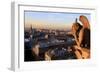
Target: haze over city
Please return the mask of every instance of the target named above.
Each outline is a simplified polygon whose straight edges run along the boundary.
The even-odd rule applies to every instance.
[[[25,18],[25,28],[30,28],[32,25],[33,28],[48,29],[53,29],[66,30],[70,30],[72,25],[75,21],[75,19],[79,17],[81,15],[85,15],[89,20],[90,22],[90,17],[91,19],[90,14],[84,13],[64,13],[50,12],[38,12],[30,11],[26,11],[24,12]]]

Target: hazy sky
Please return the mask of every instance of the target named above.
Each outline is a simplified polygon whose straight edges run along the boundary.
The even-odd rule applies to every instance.
[[[25,27],[30,27],[32,25],[33,28],[40,28],[55,29],[62,29],[67,30],[68,29],[69,30],[74,22],[75,22],[75,19],[78,18],[78,20],[80,15],[85,15],[90,21],[90,14],[84,13],[69,13],[65,12],[67,13],[53,12],[38,12],[30,11],[26,11],[24,12],[25,18]]]

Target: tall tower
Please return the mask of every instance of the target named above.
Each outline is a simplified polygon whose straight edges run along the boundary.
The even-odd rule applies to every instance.
[[[33,29],[31,24],[30,31],[30,38],[32,38],[33,34],[32,36],[33,32]]]
[[[30,29],[32,33],[32,24],[30,28]]]
[[[77,17],[75,20],[75,23],[79,23],[76,21],[78,21]]]

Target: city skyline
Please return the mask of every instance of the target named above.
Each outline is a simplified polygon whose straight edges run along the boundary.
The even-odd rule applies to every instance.
[[[73,23],[74,23],[76,18],[80,19],[79,18],[80,15],[84,15],[88,18],[89,22],[91,18],[90,15],[91,14],[83,13],[69,13],[65,12],[67,13],[53,12],[38,12],[30,11],[26,11],[24,12],[25,18],[25,22],[24,20],[25,24],[26,29],[27,28],[32,26],[34,28],[46,29],[44,28],[49,29],[56,29],[63,30],[61,29],[66,30],[70,30]]]

